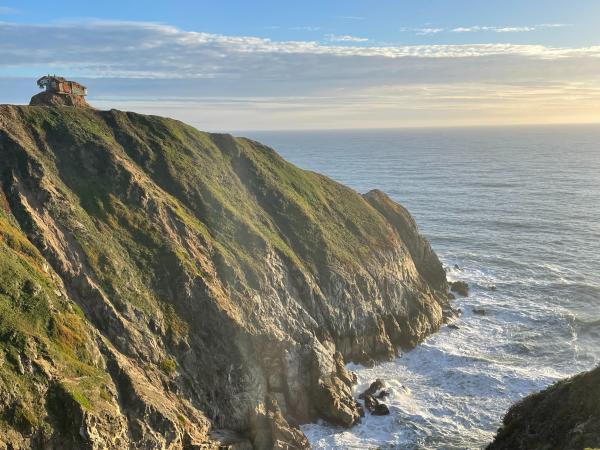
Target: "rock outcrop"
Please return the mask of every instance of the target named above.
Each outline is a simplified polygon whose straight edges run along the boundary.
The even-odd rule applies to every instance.
[[[577,450],[600,448],[600,367],[593,370],[559,382],[541,392],[528,396],[512,407],[506,415],[493,443],[488,446],[486,450],[544,450],[548,449]]]
[[[33,96],[30,101],[30,106],[64,106],[85,107],[89,108],[90,106],[82,95],[75,95],[63,94],[46,91],[44,91]]]
[[[448,288],[441,264],[407,212],[378,190],[363,196],[323,176],[297,168],[282,159],[271,149],[251,140],[201,132],[178,121],[130,113],[66,107],[4,106],[0,109],[0,448],[86,449],[159,448],[306,449],[309,444],[296,426],[320,418],[349,427],[359,420],[361,411],[350,390],[355,378],[344,366],[345,362],[392,358],[398,346],[410,348],[442,325]]]

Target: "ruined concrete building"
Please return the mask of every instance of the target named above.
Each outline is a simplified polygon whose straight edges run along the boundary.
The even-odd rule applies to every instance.
[[[54,75],[46,75],[37,80],[37,84],[41,89],[45,89],[45,91],[33,96],[29,105],[46,106],[72,106],[89,107],[84,97],[87,95],[87,88],[79,83],[74,81],[70,81],[62,77]]]

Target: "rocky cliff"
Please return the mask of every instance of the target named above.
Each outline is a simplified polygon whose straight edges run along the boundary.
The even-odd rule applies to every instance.
[[[30,101],[30,106],[64,106],[87,107],[91,107],[86,101],[84,96],[78,95],[63,94],[45,91],[33,96]]]
[[[488,446],[486,450],[548,450],[552,449],[571,450],[582,450],[588,448],[600,448],[600,367],[590,371],[557,383],[545,390],[527,397],[512,407],[506,415],[493,443]]]
[[[410,348],[441,325],[447,290],[445,274],[437,258],[407,212],[378,190],[363,196],[319,174],[300,170],[257,141],[201,132],[175,120],[116,111],[97,111],[86,108],[0,105],[0,448],[120,449],[230,448],[235,449],[306,449],[309,445],[296,425],[320,418],[348,427],[360,418],[350,390],[354,376],[344,368],[346,362],[393,357],[398,347]]]

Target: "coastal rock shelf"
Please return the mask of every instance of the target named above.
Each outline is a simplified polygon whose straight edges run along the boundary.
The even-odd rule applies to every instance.
[[[206,134],[175,120],[116,111],[97,111],[90,108],[3,105],[0,114],[0,448],[120,449],[125,448],[216,448],[220,445],[238,449],[307,449],[310,444],[296,426],[320,418],[349,427],[360,419],[359,406],[352,396],[353,377],[344,364],[394,357],[397,347],[411,348],[442,325],[447,304],[448,285],[440,262],[406,210],[378,190],[362,195],[319,174],[300,170],[260,143],[223,134]]]

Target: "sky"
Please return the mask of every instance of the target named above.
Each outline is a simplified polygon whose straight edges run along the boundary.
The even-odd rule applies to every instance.
[[[129,0],[92,2],[70,1],[0,0],[0,103],[26,103],[37,91],[36,78],[51,72],[82,82],[89,90],[88,102],[101,109],[115,108],[175,117],[205,130],[334,129],[582,123],[600,123],[600,1],[596,0],[506,0],[499,2],[460,0],[407,0],[385,1],[351,0],[291,1],[205,0],[135,1]]]

